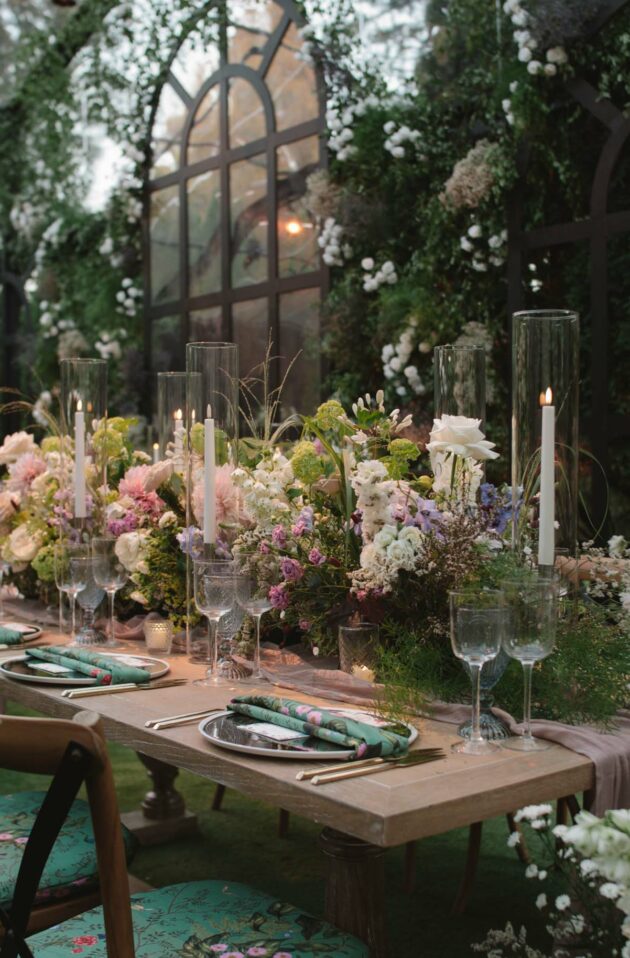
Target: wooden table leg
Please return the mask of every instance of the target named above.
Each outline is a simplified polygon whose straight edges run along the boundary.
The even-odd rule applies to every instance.
[[[153,786],[146,794],[140,809],[121,816],[123,823],[138,839],[142,845],[161,844],[179,838],[196,834],[198,829],[196,815],[186,809],[185,802],[182,796],[174,787],[174,781],[178,774],[178,769],[159,760],[137,752],[138,757],[147,770]]]
[[[352,934],[368,944],[370,958],[384,958],[387,953],[384,914],[384,849],[326,827],[320,835],[320,846],[328,860],[328,872],[325,897],[325,919],[341,930]]]
[[[455,900],[452,907],[452,914],[457,915],[462,915],[465,909],[473,886],[479,859],[483,826],[482,821],[471,825],[469,829],[468,847],[467,856],[464,872]]]

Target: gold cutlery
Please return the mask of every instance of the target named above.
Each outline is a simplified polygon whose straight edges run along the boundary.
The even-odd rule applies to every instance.
[[[172,727],[179,724],[186,724],[190,722],[199,721],[203,718],[214,713],[224,711],[224,708],[208,708],[194,712],[190,712],[172,716],[149,720],[145,722],[145,728],[158,729]]]
[[[149,684],[123,683],[116,685],[103,686],[74,689],[66,689],[60,694],[64,697],[72,699],[98,695],[115,694],[130,691],[148,691],[163,688],[176,687],[186,684],[187,679],[173,679],[171,680],[159,681]]]
[[[374,757],[356,761],[346,760],[345,765],[350,768],[355,769],[377,766],[384,764],[395,763],[405,760],[411,764],[417,763],[421,757],[432,755],[442,756],[443,750],[439,747],[433,747],[415,750],[402,756]],[[338,772],[344,770],[344,761],[334,764],[301,770],[295,775],[298,781],[311,779],[317,776],[329,773]]]
[[[372,764],[361,767],[355,767],[340,769],[326,773],[321,771],[310,778],[312,785],[321,785],[346,780],[397,768],[419,765],[439,760],[445,757],[445,753],[440,749],[429,749],[416,751],[400,758],[393,758],[378,759]]]

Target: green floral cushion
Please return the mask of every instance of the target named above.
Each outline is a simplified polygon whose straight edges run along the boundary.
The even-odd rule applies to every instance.
[[[216,881],[201,881],[170,886],[134,896],[132,902],[136,958],[315,958],[323,955],[332,958],[368,958],[367,945],[293,906],[282,903],[246,885]],[[85,958],[107,958],[102,909],[97,908],[31,937],[28,942],[36,958],[67,958],[71,955],[83,954]]]
[[[74,803],[54,846],[45,868],[36,901],[39,905],[49,900],[69,897],[97,885],[97,868],[93,833],[89,807],[85,801],[78,799]],[[8,904],[12,901],[14,887],[26,843],[45,793],[38,791],[33,791],[0,796],[0,904]],[[123,827],[126,852],[129,861],[135,845],[135,838]]]

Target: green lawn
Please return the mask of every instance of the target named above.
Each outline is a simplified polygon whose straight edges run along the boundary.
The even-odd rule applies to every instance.
[[[532,943],[542,945],[545,938],[541,919],[533,903],[539,888],[526,878],[514,851],[506,847],[507,825],[503,818],[485,825],[481,861],[473,894],[463,918],[449,915],[465,861],[467,830],[457,830],[419,843],[417,851],[417,882],[412,896],[403,890],[403,850],[393,850],[386,853],[386,903],[392,956],[407,958],[462,958],[472,954],[469,944],[483,939],[488,928],[504,926],[507,920],[529,927]],[[244,881],[321,915],[323,907],[324,863],[317,847],[318,826],[293,815],[287,839],[276,838],[277,810],[228,790],[220,813],[210,811],[214,785],[189,773],[181,773],[176,782],[188,805],[198,815],[201,837],[138,850],[131,869],[136,876],[156,886],[187,880],[217,878]],[[134,753],[116,744],[110,747],[121,811],[135,809],[147,789],[148,779]],[[41,787],[41,778],[0,772],[0,794],[31,787]]]

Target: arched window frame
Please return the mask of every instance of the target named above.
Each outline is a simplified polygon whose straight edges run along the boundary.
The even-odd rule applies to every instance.
[[[226,0],[220,0],[219,40],[220,66],[202,85],[192,98],[170,68],[162,84],[156,90],[151,112],[149,128],[153,129],[162,90],[167,81],[187,107],[188,115],[182,131],[178,169],[156,178],[151,178],[151,155],[147,157],[143,221],[145,316],[145,342],[148,364],[151,369],[153,327],[156,320],[180,315],[179,353],[173,357],[173,368],[183,367],[185,346],[190,337],[190,315],[192,311],[215,307],[221,308],[221,327],[216,339],[233,340],[233,308],[236,303],[267,298],[268,306],[268,331],[275,345],[281,342],[279,299],[282,294],[318,288],[322,300],[328,290],[329,272],[318,255],[318,267],[310,272],[280,276],[278,256],[278,185],[277,152],[279,147],[313,136],[319,137],[317,169],[328,166],[325,139],[325,92],[321,72],[313,65],[317,86],[318,116],[286,129],[277,130],[274,105],[265,79],[274,57],[292,23],[298,28],[306,24],[303,16],[291,0],[273,0],[283,13],[265,45],[262,59],[256,70],[242,63],[228,63]],[[267,172],[268,270],[265,282],[233,287],[231,280],[232,248],[229,177],[231,164],[261,154],[266,156]],[[195,296],[191,295],[189,262],[187,184],[192,177],[214,169],[220,170],[221,188],[221,290]],[[155,305],[151,298],[150,208],[153,192],[175,185],[179,192],[179,296],[173,300]],[[228,122],[229,80],[239,78],[251,83],[262,101],[267,131],[266,136],[240,146],[231,147],[229,143]],[[209,90],[218,84],[220,89],[221,145],[218,154],[188,164],[187,147],[196,112]],[[277,385],[289,355],[281,363],[277,358],[272,369],[272,386]],[[179,51],[181,44],[173,51],[171,66]]]

